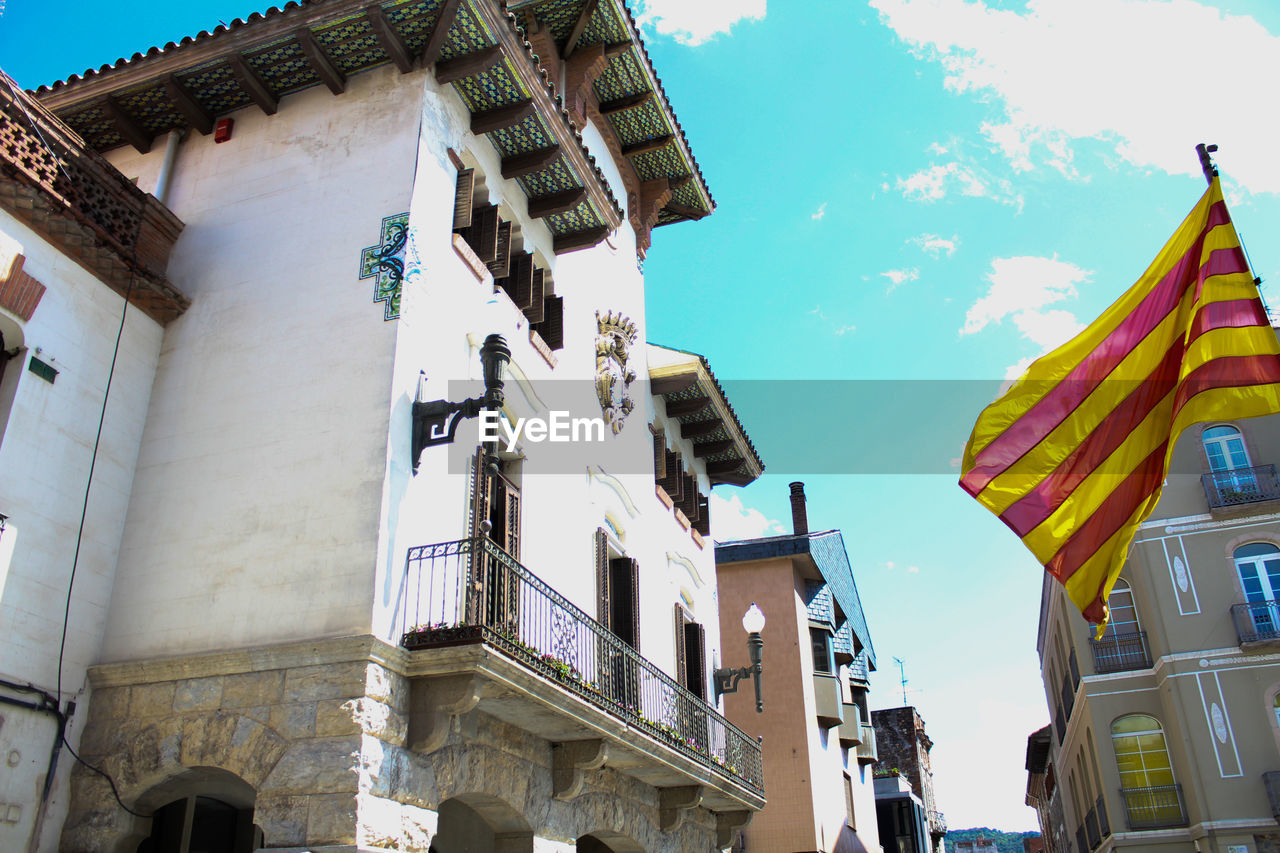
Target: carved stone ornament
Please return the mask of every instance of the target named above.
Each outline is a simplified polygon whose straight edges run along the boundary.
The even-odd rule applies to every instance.
[[[602,315],[597,310],[598,333],[596,339],[596,388],[604,419],[614,434],[619,434],[627,417],[634,408],[634,403],[629,394],[629,387],[636,378],[636,373],[628,367],[629,351],[636,341],[638,332],[635,323],[619,313],[610,312]]]

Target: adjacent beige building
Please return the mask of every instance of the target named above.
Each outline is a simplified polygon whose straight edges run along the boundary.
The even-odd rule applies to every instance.
[[[1110,597],[1111,620],[1100,640],[1069,603],[1060,587],[1045,577],[1037,645],[1052,724],[1028,741],[1028,803],[1039,812],[1047,849],[1059,853],[1120,848],[1231,853],[1272,853],[1280,843],[1280,726],[1280,489],[1275,470],[1280,458],[1280,417],[1196,425],[1179,438],[1160,505],[1139,531],[1124,570]]]

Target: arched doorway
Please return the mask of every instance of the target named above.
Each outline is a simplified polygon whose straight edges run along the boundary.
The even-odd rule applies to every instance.
[[[576,842],[576,850],[580,853],[644,853],[643,848],[636,842],[628,837],[615,832],[599,831],[579,837]]]
[[[532,829],[522,815],[504,801],[494,796],[485,794],[462,794],[443,801],[438,810],[439,819],[437,833],[430,847],[431,853],[533,853],[533,836]]]
[[[262,832],[253,822],[256,793],[252,787],[234,774],[215,768],[192,768],[149,790],[139,801],[139,811],[152,815],[150,833],[136,846],[136,853],[250,853],[266,845]]]

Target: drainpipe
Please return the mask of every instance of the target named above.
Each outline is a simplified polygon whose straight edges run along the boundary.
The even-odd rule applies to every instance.
[[[167,203],[167,196],[172,176],[173,169],[179,144],[185,135],[185,129],[175,129],[168,134],[163,159],[157,179],[154,195],[156,199],[162,203]]]
[[[55,697],[29,684],[20,684],[0,679],[0,687],[17,692],[35,694],[39,701],[27,701],[0,694],[0,704],[13,706],[51,715],[56,718],[57,730],[51,749],[40,800],[34,819],[34,825],[28,843],[28,851],[34,851],[38,848],[40,835],[47,807],[51,797],[58,760],[64,737],[68,717],[75,712],[75,703],[70,701],[65,714],[59,710]]]

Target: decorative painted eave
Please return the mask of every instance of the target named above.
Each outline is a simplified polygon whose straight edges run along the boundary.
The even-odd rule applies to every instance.
[[[667,182],[671,195],[659,206],[653,226],[703,218],[715,210],[715,204],[682,127],[668,99],[646,49],[634,19],[624,0],[508,0],[508,5],[528,24],[533,18],[546,27],[561,56],[601,46],[605,47],[605,65],[594,78],[595,107],[615,134],[622,155],[635,170],[642,187],[652,187],[655,182]],[[636,199],[643,206],[646,198]]]
[[[697,354],[651,344],[647,345],[651,394],[664,400],[668,420],[680,423],[681,435],[693,443],[695,455],[703,461],[712,484],[747,485],[762,475],[764,465],[705,358]]]
[[[36,90],[35,96],[100,152],[129,143],[144,153],[158,136],[171,130],[189,128],[208,134],[218,117],[254,105],[270,116],[278,111],[285,96],[320,84],[341,95],[350,75],[391,63],[404,73],[429,65],[440,82],[451,83],[471,113],[471,131],[488,137],[503,159],[503,176],[516,180],[555,237],[556,252],[593,246],[621,224],[622,210],[552,82],[515,19],[500,0],[300,0],[164,46]]]
[[[166,280],[166,270],[172,248],[184,224],[158,200],[141,190],[95,152],[86,148],[81,139],[0,71],[0,206],[121,296],[163,325],[185,311],[191,301]]]

